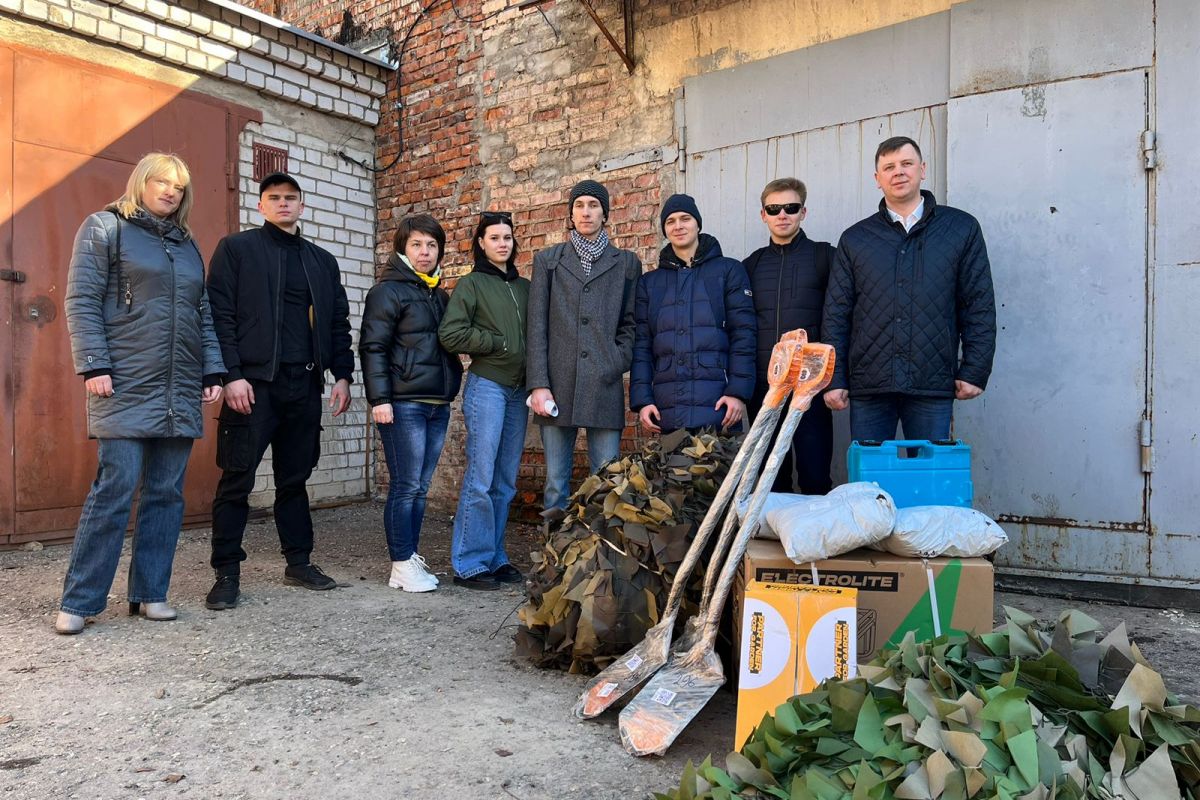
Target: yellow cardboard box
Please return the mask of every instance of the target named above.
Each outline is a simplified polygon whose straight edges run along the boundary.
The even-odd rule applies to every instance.
[[[838,557],[800,565],[791,561],[778,541],[759,539],[750,541],[734,589],[733,637],[736,643],[742,615],[740,589],[753,581],[808,585],[816,585],[858,589],[857,656],[861,663],[874,658],[883,646],[898,643],[907,631],[913,630],[919,640],[953,632],[989,632],[993,629],[994,575],[992,564],[983,558],[952,558],[912,559],[868,549],[856,550]]]
[[[745,633],[739,644],[741,667],[739,677],[735,749],[739,749],[764,716],[793,696],[810,691],[827,678],[850,678],[855,674],[857,633],[856,590],[759,582],[751,581],[746,587],[742,601],[742,629]]]

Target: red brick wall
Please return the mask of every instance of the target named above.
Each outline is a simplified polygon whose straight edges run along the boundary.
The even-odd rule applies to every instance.
[[[566,196],[572,184],[585,177],[601,180],[612,194],[609,234],[618,246],[634,250],[648,266],[654,264],[661,239],[656,215],[674,173],[655,162],[599,175],[594,165],[602,158],[664,144],[671,136],[672,98],[640,96],[621,61],[577,2],[561,0],[522,10],[508,9],[516,0],[447,0],[415,26],[402,61],[403,147],[399,163],[377,176],[379,261],[389,253],[395,225],[406,214],[428,212],[440,220],[449,235],[444,274],[452,279],[470,269],[470,235],[480,208],[512,210],[522,253],[517,264],[527,276],[533,252],[567,238]],[[415,19],[413,2],[284,0],[250,4],[302,28],[336,37],[346,8],[360,29],[370,33],[386,26],[398,43]],[[456,497],[462,472],[465,434],[460,413],[455,413],[431,496],[447,501]],[[519,477],[519,501],[526,517],[539,510],[544,467],[533,423]],[[377,133],[377,163],[390,165],[398,153],[394,80]],[[638,24],[659,24],[694,9],[697,3],[639,0]],[[618,4],[615,0],[592,1],[619,40],[624,29]],[[634,429],[626,428],[622,449],[625,453],[641,446]],[[584,475],[586,460],[580,453],[575,473]],[[652,125],[637,115],[653,115]]]

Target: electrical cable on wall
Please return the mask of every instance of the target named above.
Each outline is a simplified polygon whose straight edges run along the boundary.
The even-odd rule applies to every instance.
[[[394,69],[397,99],[393,105],[396,114],[397,152],[392,161],[382,167],[373,167],[348,155],[344,150],[340,149],[336,153],[343,161],[353,164],[373,173],[386,172],[395,166],[400,160],[404,152],[403,119],[404,106],[401,98],[403,85],[401,72],[405,53],[410,39],[418,24],[427,17],[430,11],[443,2],[448,2],[452,11],[460,22],[482,24],[498,16],[508,9],[504,8],[479,17],[466,17],[460,11],[455,0],[431,0],[419,12],[406,31],[396,55],[396,65]],[[543,10],[539,6],[538,10],[555,35],[556,40],[560,39],[558,33]]]

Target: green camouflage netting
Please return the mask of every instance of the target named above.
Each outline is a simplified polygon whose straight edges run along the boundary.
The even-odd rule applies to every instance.
[[[540,665],[586,674],[596,673],[639,641],[658,620],[673,578],[739,447],[739,436],[691,435],[680,431],[649,442],[642,452],[608,464],[599,474],[588,477],[570,499],[565,518],[552,528],[540,552],[533,554],[534,567],[527,584],[527,603],[519,610],[520,627],[515,637],[516,653]],[[703,566],[693,574],[681,621],[689,617],[699,599]]]
[[[944,637],[917,644],[911,632],[896,650],[886,651],[854,680],[825,682],[818,690],[795,697],[765,716],[740,752],[730,754],[723,770],[706,761],[698,767],[687,764],[679,789],[654,796],[663,800],[731,800],[735,798],[779,798],[786,800],[1064,800],[1119,797],[1128,800],[1197,800],[1200,796],[1200,710],[1176,700],[1128,638],[1123,625],[1105,636],[1096,621],[1077,611],[1066,611],[1055,625],[1044,625],[1015,609],[1006,609],[1007,623],[994,633],[969,637]]]

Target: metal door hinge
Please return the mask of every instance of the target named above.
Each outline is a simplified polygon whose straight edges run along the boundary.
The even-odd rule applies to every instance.
[[[1144,159],[1144,167],[1147,171],[1156,169],[1158,165],[1156,141],[1156,132],[1152,130],[1147,130],[1142,133],[1141,141],[1142,151]]]
[[[18,283],[23,283],[26,279],[26,275],[24,272],[15,270],[0,270],[0,281],[4,281]]]
[[[1155,462],[1154,450],[1152,444],[1152,426],[1151,421],[1147,419],[1142,419],[1139,426],[1140,443],[1141,471],[1144,473],[1152,473],[1154,470]]]

